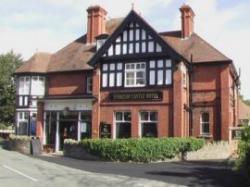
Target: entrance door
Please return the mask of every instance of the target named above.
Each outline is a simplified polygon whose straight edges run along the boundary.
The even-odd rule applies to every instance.
[[[77,140],[77,121],[61,121],[59,125],[60,132],[59,130],[60,138],[60,150],[64,149],[63,148],[65,138],[66,139],[73,139]]]

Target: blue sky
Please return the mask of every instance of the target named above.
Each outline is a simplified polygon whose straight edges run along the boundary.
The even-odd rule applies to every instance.
[[[241,82],[242,80],[241,92],[245,98],[250,99],[250,89],[249,85],[250,75],[250,54],[249,50],[250,38],[250,10],[250,1],[242,0],[234,1],[236,0],[128,0],[124,1],[112,0],[0,0],[0,53],[5,53],[12,49],[16,52],[21,54],[26,60],[37,51],[54,52],[63,47],[86,32],[86,10],[88,6],[98,4],[103,6],[108,12],[108,18],[119,17],[123,17],[128,14],[131,8],[131,4],[134,3],[135,9],[138,12],[158,31],[164,31],[180,29],[180,16],[179,7],[184,3],[190,4],[196,14],[195,21],[195,32],[205,39],[215,47],[233,60],[237,68],[241,68]]]

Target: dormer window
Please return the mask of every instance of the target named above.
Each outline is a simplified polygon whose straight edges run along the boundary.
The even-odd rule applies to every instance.
[[[109,35],[107,34],[102,34],[96,37],[96,50],[100,49],[102,46],[106,41]]]

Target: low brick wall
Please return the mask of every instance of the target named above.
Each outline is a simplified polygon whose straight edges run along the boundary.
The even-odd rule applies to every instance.
[[[66,158],[67,157],[75,158],[85,160],[100,160],[100,158],[89,153],[84,149],[85,148],[79,145],[73,144],[64,144],[64,147],[63,154]]]
[[[24,154],[31,154],[31,144],[30,140],[9,140],[7,143],[6,141],[7,145],[6,145],[8,149],[13,151],[17,151]]]

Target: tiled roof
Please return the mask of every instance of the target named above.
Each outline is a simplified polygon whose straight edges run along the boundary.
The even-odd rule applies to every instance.
[[[86,45],[86,34],[78,39],[68,45],[54,54],[53,55],[49,64],[48,71],[49,72],[71,71],[80,70],[89,70],[93,68],[87,64],[96,51],[96,49],[95,45]],[[122,22],[123,18],[115,18],[117,19],[112,19],[106,22],[106,31],[110,36],[119,25]]]
[[[36,53],[20,67],[16,70],[16,73],[45,73],[47,72],[47,68],[50,61],[51,55],[52,54],[46,53]]]
[[[240,99],[239,100],[239,119],[250,119],[250,106],[246,104]]]
[[[84,35],[52,55],[44,53],[40,53],[36,54],[17,70],[16,73],[33,72],[43,73],[46,72],[59,72],[66,71],[87,70],[91,70],[92,68],[88,63],[92,56],[95,54],[96,50],[95,45],[86,45],[86,35]],[[172,32],[163,32],[159,34],[175,51],[182,56],[189,62],[192,54],[192,61],[195,63],[223,62],[231,60],[216,49],[196,34],[194,32],[188,39],[181,39],[181,31],[174,31]],[[124,18],[118,18],[107,21],[106,26],[106,30],[109,35],[111,35],[119,25],[120,25]]]
[[[192,62],[195,63],[214,62],[227,61],[231,61],[231,59],[230,59],[224,55],[195,33],[192,34],[189,38],[185,39],[181,38],[181,31],[174,31],[172,32],[168,32],[160,33],[160,34],[167,43],[178,53],[182,56],[188,61],[191,61],[191,54],[192,56]]]

